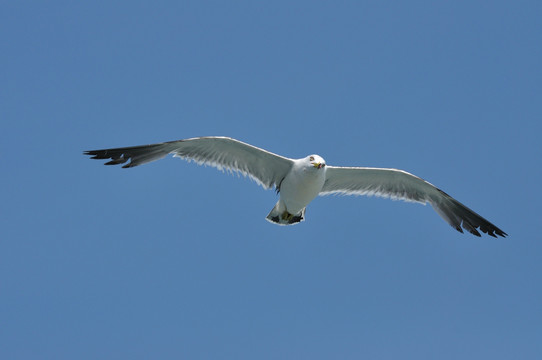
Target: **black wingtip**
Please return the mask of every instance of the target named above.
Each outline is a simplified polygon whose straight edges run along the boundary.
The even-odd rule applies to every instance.
[[[95,151],[85,151],[84,150],[83,155],[87,156],[91,156],[91,159],[98,159],[97,154]]]
[[[498,238],[499,236],[505,238],[509,235],[505,232],[497,228],[494,229],[480,228],[481,231],[486,234],[494,238]],[[482,237],[481,236],[480,232],[476,230],[478,229],[473,228],[471,229],[467,229],[469,233],[470,233],[478,237]],[[463,229],[461,226],[457,225],[456,226],[452,225],[452,227],[461,233],[464,233]]]
[[[472,231],[470,231],[470,233],[478,237],[481,237],[481,235],[478,231],[474,230]]]
[[[112,159],[112,160],[104,164],[105,165],[116,165],[125,163],[125,162],[129,159],[122,156],[123,157],[113,158]]]
[[[109,156],[107,156],[107,152],[106,151],[96,150],[88,150],[90,151],[85,151],[84,150],[83,155],[92,156],[91,159],[107,159],[111,157]]]
[[[494,237],[494,238],[498,238],[499,236],[504,238],[508,236],[508,234],[496,227],[492,227],[494,228],[481,228],[482,231],[488,235]]]
[[[124,152],[120,152],[110,151],[113,149],[107,149],[105,150],[92,150],[84,151],[83,154],[91,157],[91,159],[101,160],[108,159],[112,159],[105,163],[103,165],[117,165],[126,163],[130,158],[130,156],[125,156]],[[123,166],[123,168],[127,168],[135,166],[131,162]]]

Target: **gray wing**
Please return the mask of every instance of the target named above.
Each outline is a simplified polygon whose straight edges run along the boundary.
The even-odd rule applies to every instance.
[[[123,168],[129,168],[164,158],[167,154],[172,154],[177,157],[202,164],[213,166],[221,170],[226,170],[232,172],[237,172],[250,177],[265,188],[279,187],[280,183],[289,171],[293,163],[292,159],[286,158],[231,138],[223,137],[200,137],[195,138],[161,143],[139,146],[98,150],[84,151],[84,155],[92,155],[92,159],[112,159],[104,165],[113,165],[122,164],[130,160]]]
[[[394,169],[351,167],[341,167],[327,166],[325,183],[320,194],[323,195],[335,193],[353,195],[372,195],[423,203],[430,203],[437,213],[447,222],[459,232],[463,232],[462,227],[476,236],[482,235],[475,229],[479,228],[482,232],[494,237],[500,236],[505,237],[506,233],[458,201],[428,182],[405,171]]]

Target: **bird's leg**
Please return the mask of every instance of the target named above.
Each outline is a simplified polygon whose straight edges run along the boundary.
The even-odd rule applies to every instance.
[[[290,221],[292,219],[293,215],[292,213],[291,215],[288,211],[284,211],[281,216],[282,219],[286,221]]]

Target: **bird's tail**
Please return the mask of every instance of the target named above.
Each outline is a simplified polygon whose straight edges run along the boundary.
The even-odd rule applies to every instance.
[[[267,220],[272,223],[283,226],[288,225],[293,225],[304,221],[306,208],[303,208],[299,213],[295,214],[290,214],[287,210],[281,211],[279,208],[279,201],[266,217]]]

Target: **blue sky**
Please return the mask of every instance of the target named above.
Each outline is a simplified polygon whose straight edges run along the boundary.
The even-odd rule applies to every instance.
[[[188,359],[490,359],[539,359],[542,354],[542,225],[540,218],[542,83],[542,4],[537,1],[427,1],[251,2],[230,1],[134,2],[13,1],[0,4],[1,55],[0,60],[0,158],[2,191],[0,257],[0,352],[5,359],[183,358]],[[509,233],[508,239],[479,238],[454,231],[428,206],[364,197],[319,197],[307,208],[306,222],[294,227],[277,227],[263,220],[278,198],[249,180],[170,158],[130,170],[104,166],[81,155],[84,150],[145,144],[206,135],[230,136],[294,159],[318,152],[331,165],[393,167],[407,170],[433,183]]]

